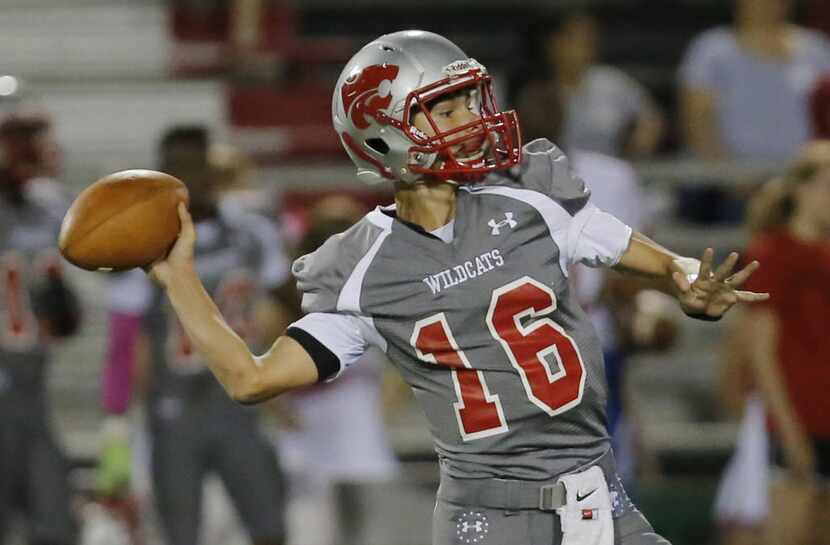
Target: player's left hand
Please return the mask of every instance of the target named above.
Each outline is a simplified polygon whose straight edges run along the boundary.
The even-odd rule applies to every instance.
[[[713,260],[714,252],[712,248],[707,248],[702,256],[697,277],[692,283],[681,271],[676,271],[672,274],[681,308],[688,315],[712,319],[718,319],[737,303],[750,303],[763,301],[769,299],[769,294],[738,290],[760,265],[757,261],[753,261],[736,273],[732,272],[738,261],[738,254],[733,252],[713,271]]]

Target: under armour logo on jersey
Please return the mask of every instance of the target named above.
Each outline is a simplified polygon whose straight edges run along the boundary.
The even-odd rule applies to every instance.
[[[518,224],[513,218],[513,212],[506,212],[504,220],[497,222],[493,219],[489,219],[488,225],[491,229],[491,235],[497,236],[501,234],[501,228],[508,226],[512,229]]]
[[[463,512],[456,518],[457,524],[456,536],[459,542],[466,544],[474,544],[483,541],[489,531],[489,522],[485,514],[480,512],[468,511],[470,512]]]

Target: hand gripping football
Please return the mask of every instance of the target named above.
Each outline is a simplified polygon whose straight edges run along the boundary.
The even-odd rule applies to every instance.
[[[89,270],[125,270],[137,267],[145,267],[166,256],[179,235],[180,225],[177,208],[179,202],[188,202],[188,193],[184,184],[176,178],[165,173],[148,170],[126,170],[105,176],[87,188],[76,198],[63,220],[59,240],[59,248],[66,259],[77,266]]]

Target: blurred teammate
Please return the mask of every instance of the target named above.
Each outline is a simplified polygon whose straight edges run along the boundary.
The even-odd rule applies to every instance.
[[[629,493],[635,494],[637,468],[637,425],[635,420],[624,414],[626,363],[628,356],[636,349],[663,347],[671,340],[671,322],[660,307],[663,299],[670,299],[653,291],[644,292],[642,283],[630,277],[623,277],[607,270],[588,267],[578,264],[570,270],[570,281],[578,301],[590,318],[595,328],[602,347],[608,383],[608,423],[620,475]],[[575,173],[590,185],[592,202],[601,209],[612,214],[634,230],[645,231],[651,222],[652,211],[648,197],[642,189],[636,172],[626,161],[597,152],[572,147],[565,149]],[[546,93],[536,93],[531,86],[522,96],[517,106],[523,135],[532,140],[549,136],[558,141],[564,116],[563,106],[550,88]],[[651,303],[649,309],[642,308],[643,301]]]
[[[772,421],[772,461],[783,470],[771,486],[767,540],[770,545],[830,543],[830,480],[830,398],[826,395],[830,384],[830,346],[825,325],[830,318],[830,289],[825,281],[830,275],[830,141],[822,140],[808,145],[784,178],[769,183],[754,200],[750,209],[750,221],[754,236],[747,255],[765,262],[762,272],[750,280],[750,287],[767,291],[773,296],[770,300],[740,314],[737,335],[753,373],[752,377]]]
[[[387,438],[382,413],[382,388],[386,358],[378,349],[368,350],[354,370],[340,380],[294,392],[282,398],[294,419],[292,428],[279,434],[279,447],[285,454],[282,459],[293,459],[297,467],[292,477],[304,494],[293,495],[292,501],[312,506],[319,521],[311,526],[305,516],[291,527],[292,543],[307,545],[314,543],[357,545],[366,520],[372,516],[361,503],[362,486],[391,481],[398,475],[398,465]],[[332,236],[347,230],[365,214],[367,208],[349,195],[332,195],[321,199],[310,211],[310,227],[298,245],[298,255],[310,254]],[[338,419],[330,418],[337,413]]]
[[[49,422],[45,380],[53,341],[74,334],[79,326],[79,308],[75,297],[63,277],[61,259],[55,247],[62,218],[68,204],[52,181],[43,177],[52,175],[50,122],[41,115],[13,114],[0,123],[0,541],[4,539],[13,511],[21,511],[25,516],[28,542],[34,545],[69,545],[75,542],[76,523],[70,509],[70,490],[67,480],[67,462],[56,444]]]
[[[590,191],[569,169],[567,158],[548,140],[535,140],[522,149],[515,112],[498,112],[492,99],[490,78],[484,68],[443,37],[419,30],[386,35],[362,48],[346,65],[336,86],[333,103],[334,125],[362,180],[373,183],[389,180],[395,184],[395,206],[377,208],[346,232],[329,239],[319,250],[296,261],[293,270],[303,294],[304,315],[263,356],[254,356],[205,291],[191,257],[196,236],[184,205],[180,206],[183,232],[168,258],[152,267],[196,348],[233,398],[249,404],[301,386],[336,378],[361,357],[369,345],[383,349],[411,387],[428,418],[441,464],[441,483],[432,524],[435,545],[462,543],[665,544],[627,497],[614,468],[605,415],[606,387],[600,347],[590,322],[574,300],[565,272],[573,262],[615,267],[659,280],[689,315],[716,320],[735,303],[762,300],[767,296],[737,290],[757,266],[757,262],[732,275],[736,253],[713,272],[711,250],[700,263],[672,254],[590,204]]]
[[[256,410],[240,407],[229,400],[207,369],[159,292],[140,271],[115,281],[111,289],[110,344],[104,377],[104,407],[112,415],[121,415],[128,409],[139,335],[142,330],[149,341],[149,364],[145,381],[154,495],[169,545],[196,545],[200,530],[203,482],[209,472],[219,475],[255,545],[271,545],[283,543],[283,484],[275,453],[258,426]],[[200,236],[195,259],[202,278],[238,334],[255,347],[263,347],[275,337],[274,325],[280,318],[268,290],[283,284],[288,278],[288,263],[278,236],[269,219],[240,212],[236,206],[228,213],[220,206],[214,176],[208,160],[209,136],[202,126],[175,127],[165,133],[160,146],[160,169],[182,179],[189,188],[191,208]],[[119,483],[115,477],[106,478],[108,467],[103,467],[104,487],[116,488]]]

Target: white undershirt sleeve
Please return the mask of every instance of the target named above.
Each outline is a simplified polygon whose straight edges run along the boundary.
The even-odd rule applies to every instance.
[[[603,211],[589,202],[584,208],[577,213],[567,227],[567,244],[569,264],[579,262],[591,267],[612,266],[618,262],[628,247],[633,230],[609,213]]]

